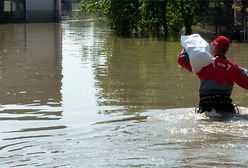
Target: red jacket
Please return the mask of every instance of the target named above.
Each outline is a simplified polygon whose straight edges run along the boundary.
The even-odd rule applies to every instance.
[[[201,69],[197,74],[200,80],[200,86],[199,90],[200,96],[209,95],[220,94],[224,94],[230,96],[232,92],[234,83],[236,83],[243,88],[248,89],[248,70],[245,69],[241,67],[234,62],[229,60],[224,56],[216,56],[213,63]],[[192,70],[189,59],[188,54],[185,52],[181,52],[178,56],[178,63],[184,68],[191,72],[192,72]]]

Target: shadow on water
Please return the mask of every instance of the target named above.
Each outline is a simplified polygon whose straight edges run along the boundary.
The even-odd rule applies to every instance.
[[[121,36],[121,38],[126,39],[124,38],[128,39],[132,38],[136,39],[134,38],[141,39],[155,39],[160,41],[169,42],[179,42],[180,38],[180,35],[176,33],[170,33],[170,35],[166,37],[165,37],[163,33],[146,32],[144,33],[135,33],[128,36]]]
[[[117,119],[105,121],[103,121],[95,123],[96,124],[105,124],[109,123],[122,122],[130,121],[141,122],[145,122],[148,117],[149,116],[141,116],[137,115],[137,116],[122,117],[121,119]]]
[[[60,120],[62,116],[62,114],[61,107],[44,105],[32,104],[28,105],[1,105],[0,108],[0,120],[17,120],[15,121],[22,120]]]

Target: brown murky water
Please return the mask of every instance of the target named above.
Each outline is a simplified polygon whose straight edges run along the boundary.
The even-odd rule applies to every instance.
[[[246,142],[248,138],[248,111],[246,107],[248,103],[248,92],[235,86],[233,98],[235,102],[240,105],[241,114],[227,121],[212,121],[194,113],[194,108],[198,100],[198,81],[196,77],[180,68],[176,61],[176,56],[181,48],[179,42],[172,39],[165,41],[156,37],[136,38],[122,38],[114,36],[104,23],[90,20],[86,21],[74,21],[57,24],[50,23],[30,24],[12,24],[0,25],[0,154],[0,167],[76,167],[104,167],[108,168],[127,167],[144,168],[159,167],[247,167],[248,147]],[[233,44],[228,55],[243,66],[248,67],[248,44]]]

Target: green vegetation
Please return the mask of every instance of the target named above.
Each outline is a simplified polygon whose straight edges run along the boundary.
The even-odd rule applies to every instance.
[[[140,16],[139,22],[139,26],[143,32],[144,31],[149,30],[156,31],[156,32],[162,29],[163,29],[165,35],[169,34],[168,33],[167,18],[166,13],[166,9],[168,2],[168,0],[158,0],[154,1],[148,0],[140,0],[140,4],[139,11],[141,18]]]
[[[134,30],[136,30],[137,32],[139,17],[140,19],[139,6],[139,0],[83,0],[81,3],[81,8],[83,12],[97,13],[101,12],[106,15],[107,19],[108,17],[110,27],[118,34],[121,35],[127,35]]]
[[[215,4],[215,8],[211,15],[213,18],[209,17],[209,10],[210,12],[209,4],[210,0],[82,0],[80,4],[82,12],[96,13],[100,13],[105,15],[109,22],[110,27],[119,35],[128,35],[132,33],[140,32],[138,33],[149,32],[158,33],[162,32],[166,36],[172,32],[179,33],[184,27],[185,31],[185,34],[192,34],[192,26],[196,25],[200,22],[208,20],[212,24],[215,26],[225,26],[227,31],[232,33],[234,24],[233,11],[239,9],[243,9],[242,3],[243,5],[247,1],[241,0],[224,0],[212,1],[212,4]]]
[[[138,7],[139,9],[139,0],[110,0],[110,4],[107,17],[109,18],[111,28],[118,34],[123,35],[127,35],[134,30],[138,31],[137,30],[138,26],[138,22],[140,17]]]
[[[206,16],[208,7],[209,5],[209,1],[207,0],[200,0],[202,1],[196,0],[176,0],[172,2],[173,6],[171,9],[171,13],[173,9],[175,12],[176,10],[176,17],[182,18],[183,24],[185,27],[185,34],[191,34],[192,32],[192,25],[196,25],[198,22],[200,20]]]

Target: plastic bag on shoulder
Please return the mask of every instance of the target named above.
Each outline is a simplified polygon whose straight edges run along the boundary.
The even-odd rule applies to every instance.
[[[198,34],[191,34],[193,35],[181,36],[181,44],[185,49],[189,56],[190,62],[192,68],[192,72],[195,74],[196,74],[204,67],[212,63],[213,61],[213,57],[210,52],[210,48],[209,43],[208,43]]]

